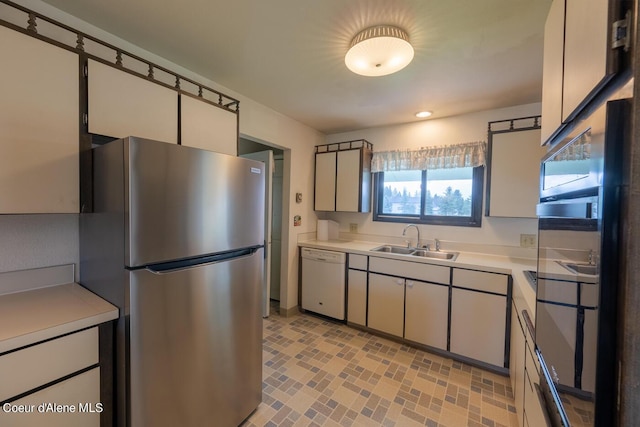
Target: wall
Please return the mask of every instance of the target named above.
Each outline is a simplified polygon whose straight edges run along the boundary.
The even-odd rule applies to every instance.
[[[273,145],[285,150],[284,161],[284,188],[283,231],[283,250],[288,255],[282,259],[282,286],[285,291],[281,297],[281,307],[290,308],[297,306],[297,288],[298,274],[297,251],[297,234],[314,231],[316,219],[313,209],[313,171],[310,167],[313,163],[313,147],[324,142],[324,135],[244,96],[230,89],[223,87],[208,79],[89,24],[38,0],[18,0],[17,3],[51,18],[139,56],[240,100],[240,134]],[[61,246],[67,248],[64,252],[73,253],[72,246],[77,244],[77,227],[65,223],[60,229],[65,232],[48,234],[42,244],[47,247]],[[42,253],[32,253],[33,264],[58,263],[58,259],[54,259]],[[22,263],[11,261],[2,266],[6,271],[21,268]],[[293,227],[293,215],[300,215],[303,219],[301,227]],[[306,196],[301,204],[295,204],[295,192],[300,192]],[[10,252],[10,248],[2,238],[0,245],[0,252]],[[79,259],[76,250],[70,261],[77,263]],[[22,235],[14,235],[13,242],[22,240]],[[45,226],[48,220],[43,218],[41,226]],[[0,220],[0,225],[4,230],[4,224]],[[75,239],[73,245],[69,239]],[[24,235],[26,241],[30,236]],[[32,247],[27,241],[26,246]]]
[[[78,215],[68,214],[58,214],[46,215],[0,215],[0,272],[20,270],[65,264],[78,264],[79,257],[78,242]],[[78,277],[78,271],[76,271],[76,280]]]
[[[477,141],[486,141],[488,122],[493,121],[530,116],[540,114],[541,104],[536,103],[439,119],[433,119],[392,126],[364,129],[356,131],[328,135],[326,141],[330,143],[364,138],[374,145],[374,151],[384,151],[405,148],[417,148],[435,145],[446,145]],[[422,238],[427,239],[437,238],[446,241],[450,241],[503,246],[520,246],[520,233],[537,234],[537,219],[502,218],[484,217],[480,228],[420,225]],[[322,219],[331,219],[340,222],[340,232],[348,232],[350,223],[358,223],[358,233],[365,234],[400,237],[405,224],[374,222],[371,214],[339,213],[320,213]]]

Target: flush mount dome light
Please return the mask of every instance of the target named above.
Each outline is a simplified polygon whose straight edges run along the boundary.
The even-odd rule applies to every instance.
[[[424,118],[429,117],[433,114],[432,113],[431,111],[422,111],[415,113],[415,115],[418,118]]]
[[[364,29],[354,37],[345,58],[345,64],[354,73],[366,76],[382,76],[394,73],[406,67],[413,59],[414,51],[409,41],[408,34],[400,28],[388,25],[381,25]]]

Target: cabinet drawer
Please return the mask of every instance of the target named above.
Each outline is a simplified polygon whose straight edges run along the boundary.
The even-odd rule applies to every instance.
[[[354,269],[367,270],[367,256],[354,254],[349,254],[349,259],[348,263],[349,267],[350,268]]]
[[[490,292],[506,295],[508,287],[508,275],[493,273],[453,268],[453,286],[463,287],[465,288]]]
[[[537,298],[552,303],[557,303],[573,305],[578,305],[578,287],[580,285],[576,282],[553,280],[541,278],[537,282]]]
[[[100,412],[104,409],[100,404],[100,368],[95,368],[75,376],[12,402],[11,405],[24,405],[32,412],[25,413],[0,411],[0,425],[15,427],[32,427],[36,426],[59,427],[100,427]],[[67,405],[74,408],[76,412],[39,412],[38,407],[43,404]]]
[[[98,327],[93,328],[56,339],[0,356],[0,402],[95,364],[99,362]]]
[[[369,267],[369,271],[429,282],[445,284],[449,284],[449,267],[413,262],[401,261],[384,258],[370,257]]]

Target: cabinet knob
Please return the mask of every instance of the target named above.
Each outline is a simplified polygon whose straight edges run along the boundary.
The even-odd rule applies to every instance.
[[[399,285],[403,285],[404,283],[404,279],[396,279],[396,284]]]
[[[414,282],[412,281],[407,280],[407,282],[406,283],[409,288],[412,288],[414,284]]]

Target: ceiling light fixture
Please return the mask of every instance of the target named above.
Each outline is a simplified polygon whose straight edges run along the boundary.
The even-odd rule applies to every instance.
[[[382,76],[394,73],[404,68],[413,60],[414,50],[409,41],[408,33],[398,27],[387,25],[381,25],[367,28],[360,32],[352,39],[350,47],[345,57],[345,64],[354,73],[366,76]]]
[[[432,115],[432,112],[430,111],[422,111],[415,113],[415,115],[418,118],[424,118],[428,117]]]

